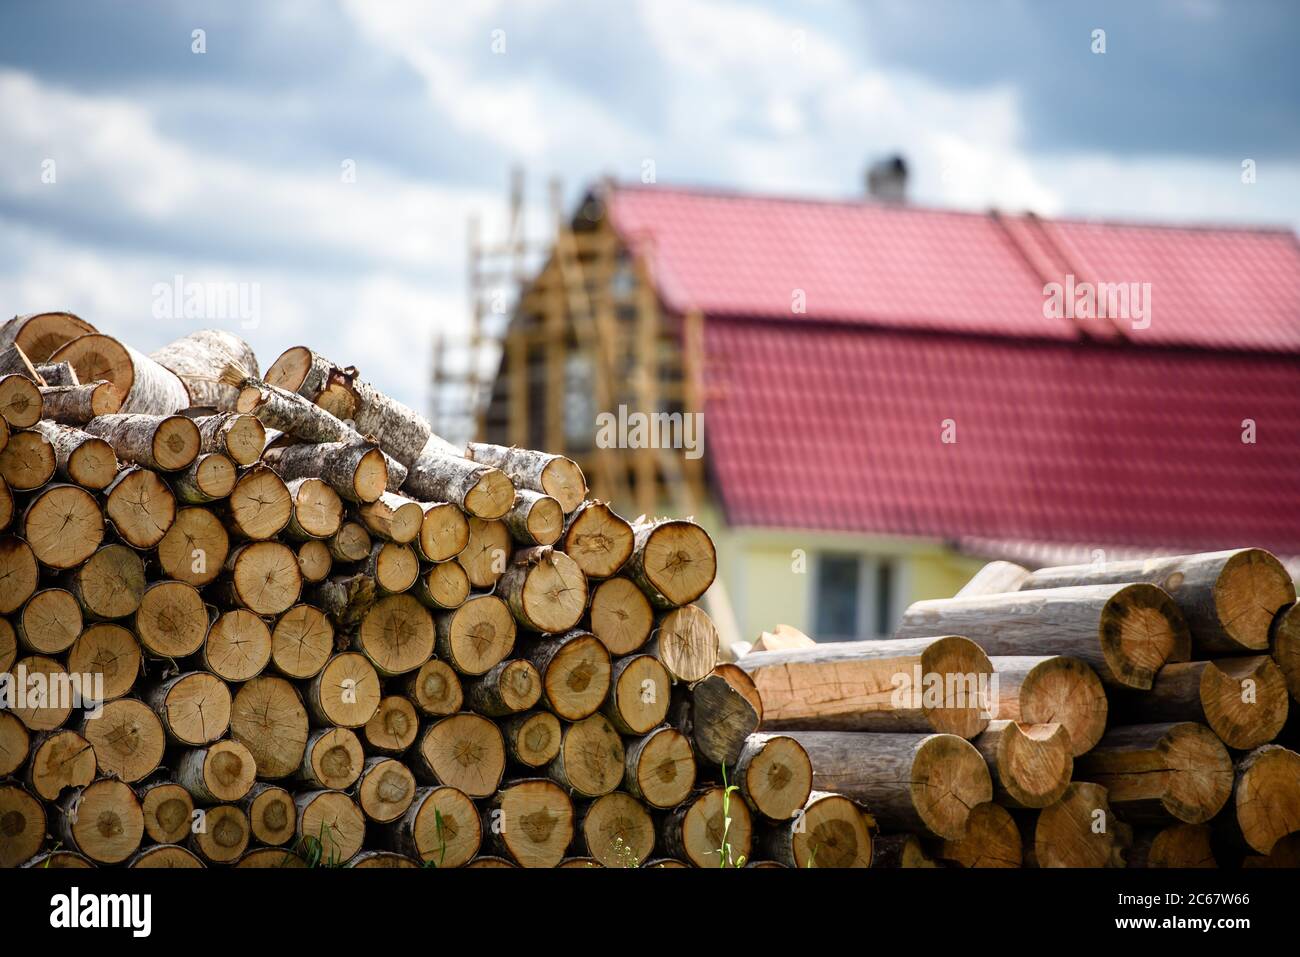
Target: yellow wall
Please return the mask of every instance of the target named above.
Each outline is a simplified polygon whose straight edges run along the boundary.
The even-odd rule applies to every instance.
[[[815,554],[820,551],[848,552],[893,559],[897,570],[894,608],[896,615],[914,600],[952,596],[983,564],[980,560],[957,554],[938,542],[873,535],[727,528],[714,510],[698,517],[713,536],[718,547],[719,575],[736,618],[738,639],[752,641],[777,624],[788,624],[812,635],[813,624],[812,591]]]

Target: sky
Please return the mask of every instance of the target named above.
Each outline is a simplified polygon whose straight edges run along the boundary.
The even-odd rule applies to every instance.
[[[426,405],[434,335],[463,336],[468,324],[465,236],[468,217],[481,215],[489,238],[503,230],[509,169],[519,163],[529,176],[531,224],[544,226],[546,180],[561,176],[570,206],[601,176],[638,182],[652,161],[656,183],[832,198],[860,197],[866,163],[896,151],[910,162],[912,199],[927,206],[1170,222],[1300,223],[1299,4],[1261,0],[1093,0],[804,0],[565,0],[424,2],[96,2],[0,2],[0,309],[12,314],[66,308],[146,352],[205,325],[231,328],[252,342],[264,367],[289,345],[308,344],[418,408]],[[213,290],[237,283],[244,309],[188,318],[174,309],[173,287]],[[1241,181],[1246,160],[1253,161],[1254,183]]]

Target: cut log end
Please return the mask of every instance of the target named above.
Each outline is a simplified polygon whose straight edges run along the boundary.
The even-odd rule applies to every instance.
[[[969,816],[965,835],[957,839],[944,840],[940,856],[967,868],[1017,868],[1022,866],[1022,850],[1021,835],[1011,815],[1006,809],[995,803],[985,803],[973,808]]]
[[[621,656],[637,651],[647,642],[655,623],[653,609],[641,590],[627,578],[615,577],[601,582],[593,588],[589,612],[590,630],[606,647],[612,656]]]
[[[1127,850],[1133,841],[1130,826],[1118,820],[1111,811],[1105,787],[1094,783],[1076,782],[1071,784],[1060,800],[1039,813],[1033,832],[1033,862],[1039,867],[1123,867]]]
[[[634,535],[631,525],[604,503],[593,501],[584,504],[572,515],[564,535],[564,549],[579,565],[589,578],[604,579],[616,574],[627,562],[634,548]]]
[[[1296,600],[1295,586],[1285,568],[1270,552],[1251,548],[1238,551],[1226,561],[1213,587],[1214,604],[1219,623],[1225,633],[1244,649],[1267,650],[1269,631],[1276,613],[1285,606]]]
[[[1260,854],[1269,855],[1279,840],[1300,829],[1300,788],[1296,785],[1300,777],[1300,754],[1277,745],[1266,745],[1248,754],[1237,766],[1234,801],[1234,807],[1237,824],[1246,843]]]

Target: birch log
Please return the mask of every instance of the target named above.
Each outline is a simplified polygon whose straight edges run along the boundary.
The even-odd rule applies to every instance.
[[[71,364],[82,382],[106,380],[114,385],[123,397],[121,412],[164,416],[177,414],[190,406],[189,394],[179,377],[147,356],[109,336],[96,334],[82,336],[59,348],[50,358],[54,361],[66,361]]]
[[[225,330],[207,329],[196,331],[178,339],[150,354],[152,360],[175,374],[186,388],[191,406],[211,408],[220,412],[233,412],[239,393],[238,389],[221,382],[222,372],[229,363],[236,362],[253,376],[258,376],[257,360],[251,347],[241,338]]]

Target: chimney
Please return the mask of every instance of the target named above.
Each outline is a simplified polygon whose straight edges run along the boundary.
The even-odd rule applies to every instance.
[[[866,177],[867,193],[870,198],[883,203],[906,203],[906,195],[908,172],[906,163],[901,155],[895,154],[878,160],[868,168]]]

